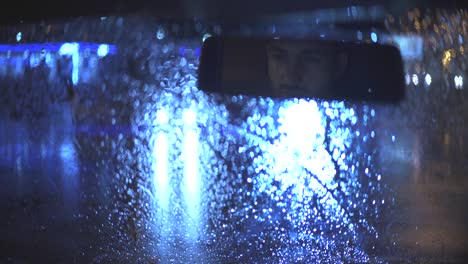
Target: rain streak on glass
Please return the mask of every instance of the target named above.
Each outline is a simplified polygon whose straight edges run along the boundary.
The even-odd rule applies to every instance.
[[[58,34],[56,43],[24,43],[24,36],[34,36],[23,29],[19,41],[17,28],[10,36],[13,43],[0,45],[0,76],[2,84],[2,121],[6,126],[0,126],[0,163],[9,165],[2,167],[1,183],[15,200],[5,210],[5,239],[14,238],[25,242],[22,250],[38,248],[39,252],[51,244],[60,248],[59,252],[82,263],[350,263],[385,262],[387,255],[430,248],[436,254],[443,254],[452,237],[464,241],[463,231],[455,232],[446,225],[454,223],[464,228],[462,219],[453,214],[448,222],[441,214],[455,209],[435,204],[431,209],[439,218],[424,218],[429,224],[426,227],[416,213],[428,208],[420,191],[424,186],[442,186],[431,180],[440,176],[438,172],[457,171],[463,176],[463,136],[466,132],[456,124],[463,124],[466,105],[461,95],[466,89],[466,68],[461,60],[467,33],[450,26],[437,26],[438,32],[426,38],[413,38],[402,31],[412,27],[415,33],[426,24],[427,31],[449,19],[455,24],[463,15],[434,14],[429,20],[416,11],[403,18],[386,21],[393,38],[416,49],[402,48],[406,68],[407,100],[397,107],[375,106],[371,104],[300,99],[277,100],[271,98],[208,95],[195,86],[201,45],[213,28],[198,21],[184,23],[159,23],[140,17],[108,17],[96,21],[71,23],[50,32]],[[447,228],[449,235],[427,246],[424,234],[437,228]],[[386,37],[379,32],[371,32],[371,41],[378,42]],[[351,34],[361,41],[368,30]],[[34,229],[23,228],[22,223],[33,223]],[[43,25],[34,26],[35,32],[43,32]],[[52,258],[48,263],[70,263]],[[424,56],[418,50],[423,40]],[[427,84],[430,88],[420,88],[418,84]],[[416,185],[418,182],[432,182],[426,185]]]

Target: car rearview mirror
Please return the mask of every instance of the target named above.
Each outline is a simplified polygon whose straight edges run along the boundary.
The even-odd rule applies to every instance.
[[[399,50],[395,46],[319,40],[238,37],[210,37],[204,41],[200,63],[198,85],[200,89],[207,92],[232,95],[264,96],[282,98],[315,98],[335,100],[351,100],[381,102],[397,102],[404,98],[405,90],[402,60]]]

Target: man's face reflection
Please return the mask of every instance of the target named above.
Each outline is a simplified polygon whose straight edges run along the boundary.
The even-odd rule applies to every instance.
[[[268,68],[268,72],[273,90],[276,96],[318,96],[325,95],[330,88],[333,81],[333,75],[335,51],[333,47],[322,45],[316,42],[300,42],[292,41],[274,40],[267,45]]]

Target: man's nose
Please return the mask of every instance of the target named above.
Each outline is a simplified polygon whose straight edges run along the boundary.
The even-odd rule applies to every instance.
[[[301,80],[303,73],[302,74],[303,67],[300,62],[295,61],[295,62],[290,63],[287,68],[288,68],[287,71],[286,78],[288,82],[297,82]]]

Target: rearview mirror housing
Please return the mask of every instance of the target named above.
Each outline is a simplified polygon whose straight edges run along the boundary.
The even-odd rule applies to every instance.
[[[399,51],[395,46],[322,40],[237,37],[210,37],[204,41],[200,62],[198,85],[200,89],[206,92],[233,95],[239,95],[262,96],[280,98],[315,98],[333,100],[347,100],[395,103],[403,99],[405,94],[405,88],[402,59]]]

